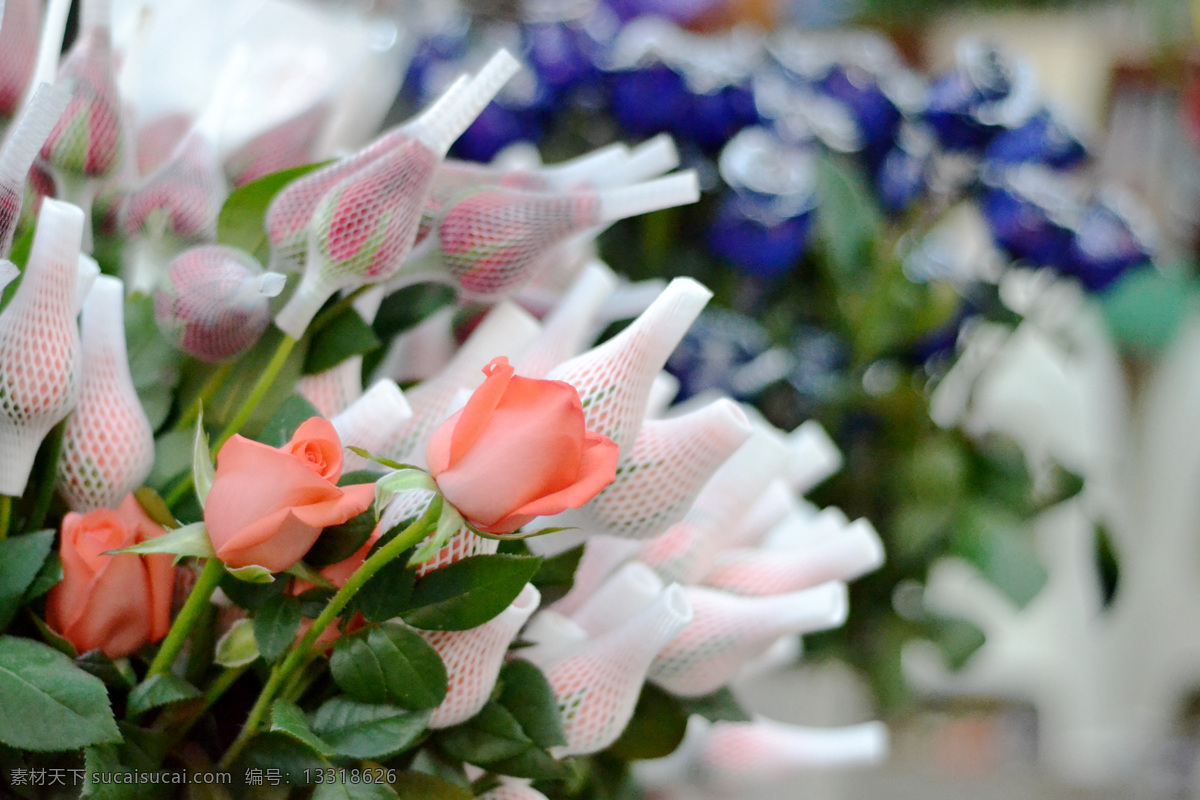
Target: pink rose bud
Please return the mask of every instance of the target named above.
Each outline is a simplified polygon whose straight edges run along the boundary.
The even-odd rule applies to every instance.
[[[368,509],[374,499],[374,483],[342,487],[335,485],[342,474],[342,445],[331,423],[316,416],[301,425],[287,444],[278,449],[235,435],[219,451],[215,477],[204,507],[204,520],[218,558],[231,567],[262,566],[276,573],[287,569],[301,559],[326,527],[343,523]]]
[[[216,238],[217,217],[227,193],[224,177],[219,165],[214,147],[203,135],[193,132],[182,140],[168,159],[130,191],[125,201],[122,226],[129,237],[155,230],[155,220],[162,219],[165,231],[181,238],[193,240],[212,240]]]
[[[569,384],[517,377],[506,357],[498,357],[483,370],[487,378],[458,413],[454,414],[434,432],[426,453],[430,471],[445,499],[479,529],[492,533],[509,533],[542,516],[581,506],[614,480],[617,460],[617,447],[609,438],[587,431],[578,394]]]
[[[96,280],[83,306],[81,327],[83,366],[79,400],[65,427],[62,453],[58,466],[58,488],[71,510],[83,512],[113,506],[142,483],[150,473],[154,458],[153,432],[133,385],[126,349],[124,321],[124,285],[119,279],[101,275]]]
[[[84,213],[69,204],[47,200],[43,204],[23,279],[12,299],[0,315],[0,454],[0,494],[20,496],[24,491],[39,446],[50,429],[69,414],[78,397],[82,362],[79,332],[76,320],[76,280]]]
[[[510,645],[540,602],[540,593],[528,583],[510,606],[491,620],[475,628],[463,631],[417,631],[437,651],[447,669],[448,687],[445,699],[432,713],[428,725],[432,730],[449,727],[463,722],[477,714],[488,701],[494,689]]]
[[[155,292],[155,316],[161,332],[179,349],[200,360],[213,363],[236,356],[254,345],[270,323],[269,299],[282,289],[283,276],[263,272],[257,261],[240,249],[206,244],[186,251],[171,261],[163,287]]]
[[[3,17],[0,23],[0,116],[12,116],[17,110],[21,100],[29,86],[36,65],[39,34],[40,3],[36,0],[7,0],[3,9]]]
[[[122,135],[120,101],[115,81],[110,31],[106,20],[82,31],[58,71],[58,83],[67,87],[72,95],[67,107],[41,150],[41,158],[53,169],[64,174],[93,178],[105,176],[116,166],[121,150]]]
[[[83,515],[70,511],[63,519],[60,549],[64,579],[50,590],[47,601],[46,623],[82,652],[101,648],[112,659],[130,655],[148,643],[162,639],[168,633],[175,571],[172,554],[139,555],[135,554],[104,555],[108,551],[138,544],[164,534],[164,529],[148,517],[132,495],[126,497],[117,510],[99,509]]]
[[[321,102],[259,134],[235,150],[225,161],[224,167],[234,186],[239,187],[272,173],[303,165],[312,161],[318,139],[323,131],[332,111],[330,104]]]

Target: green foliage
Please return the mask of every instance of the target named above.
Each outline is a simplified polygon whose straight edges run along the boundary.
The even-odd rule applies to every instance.
[[[285,595],[278,595],[263,603],[257,610],[253,617],[254,635],[258,650],[267,662],[272,662],[277,658],[290,646],[297,636],[302,616],[300,602],[296,597]]]
[[[131,691],[127,702],[130,713],[139,714],[150,709],[199,697],[201,694],[197,688],[181,678],[170,673],[160,673],[150,677]]]
[[[688,712],[676,698],[651,684],[646,682],[639,697],[633,716],[618,740],[611,745],[606,752],[623,760],[635,760],[659,758],[668,755],[678,747],[686,731]]]
[[[115,723],[103,682],[81,669],[59,651],[40,643],[16,637],[0,636],[0,696],[5,700],[0,706],[0,742],[27,750],[44,751],[70,750],[91,745],[118,741],[121,737]]]
[[[330,668],[334,679],[342,690],[353,699],[369,703],[390,703],[406,709],[434,709],[445,699],[447,688],[447,673],[439,654],[422,637],[396,622],[386,622],[380,626],[339,639],[332,654]]]
[[[545,749],[568,744],[553,690],[548,681],[539,669],[530,662],[518,659],[510,662],[502,668],[498,681],[502,687],[498,702],[510,711],[528,737],[538,746]]]
[[[415,627],[428,630],[467,630],[481,625],[499,614],[509,606],[540,568],[543,559],[536,557],[498,554],[471,556],[432,572],[416,581],[406,612],[401,615],[404,621]]]
[[[503,774],[519,777],[552,779],[562,777],[565,769],[530,737],[511,709],[494,700],[485,705],[478,714],[461,724],[440,732],[438,736],[439,746],[452,757]]]
[[[108,686],[123,691],[128,691],[137,685],[137,677],[130,666],[127,659],[118,659],[114,661],[97,648],[74,657],[75,664],[90,674],[101,679]]]
[[[1100,309],[1111,334],[1116,342],[1133,353],[1146,357],[1162,352],[1173,340],[1180,325],[1200,307],[1200,287],[1191,273],[1180,270],[1166,272],[1152,266],[1146,266],[1126,273],[1099,298]]]
[[[44,530],[35,533],[0,541],[0,632],[6,628],[24,603],[27,592],[38,576],[49,555],[55,539],[55,531]]]
[[[324,164],[310,164],[270,174],[236,189],[228,196],[219,213],[217,231],[217,240],[219,244],[242,249],[265,263],[269,257],[269,242],[264,225],[267,208],[276,194],[292,181],[318,168]]]
[[[383,758],[392,756],[409,748],[416,743],[425,731],[430,714],[429,710],[409,711],[391,705],[362,703],[343,697],[335,697],[321,705],[310,719],[311,729],[339,755],[355,758]]]
[[[135,294],[126,299],[124,318],[128,357],[135,390],[153,428],[158,429],[166,419],[174,400],[174,392],[180,376],[180,368],[185,358],[160,333],[154,318],[153,299],[147,295]]]
[[[416,579],[415,572],[406,566],[410,551],[404,551],[400,556],[386,564],[364,584],[352,600],[352,604],[367,620],[381,622],[397,617],[406,608],[413,591]],[[390,537],[386,534],[372,547],[372,553],[384,544]]]
[[[333,782],[318,784],[313,793],[313,800],[398,800],[401,796],[389,785],[385,783],[365,783],[343,782],[339,773],[337,779]]]
[[[310,418],[322,416],[317,410],[306,398],[298,394],[290,394],[266,425],[258,437],[258,441],[273,447],[280,447],[288,442],[297,429]]]
[[[304,561],[309,565],[319,569],[342,561],[354,554],[367,541],[375,527],[376,523],[373,511],[369,509],[342,524],[325,528],[313,546],[304,556]]]
[[[363,319],[353,307],[346,309],[331,320],[313,335],[303,370],[306,375],[316,374],[332,368],[349,358],[367,353],[380,347],[382,343],[373,330]]]
[[[565,596],[573,587],[575,575],[579,562],[583,554],[584,546],[582,544],[544,560],[538,571],[531,580],[541,595],[541,606],[546,607]]]
[[[473,796],[470,791],[433,775],[409,770],[398,774],[398,781],[393,785],[400,797],[406,800],[470,800]]]
[[[302,710],[293,703],[282,700],[276,700],[271,706],[271,716],[270,731],[282,733],[307,746],[321,756],[327,757],[333,754],[332,748],[311,730]]]

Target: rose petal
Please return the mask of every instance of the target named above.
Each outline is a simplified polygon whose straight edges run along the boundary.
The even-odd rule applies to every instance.
[[[589,431],[586,435],[580,471],[574,483],[557,492],[534,500],[515,510],[513,516],[526,515],[531,518],[556,514],[569,508],[580,508],[615,480],[615,472],[620,451],[615,442],[605,436]]]
[[[449,451],[449,466],[455,465],[477,441],[491,422],[492,417],[513,380],[515,371],[506,357],[500,356],[489,363],[483,370],[487,377],[483,384],[472,394],[466,405],[458,415],[458,419],[453,427]]]
[[[298,427],[289,441],[280,449],[308,463],[313,470],[334,484],[341,476],[344,455],[342,443],[332,423],[321,417],[312,417]]]

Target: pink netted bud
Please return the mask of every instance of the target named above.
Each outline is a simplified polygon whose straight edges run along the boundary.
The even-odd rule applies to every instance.
[[[533,662],[542,669],[554,691],[568,744],[551,750],[556,757],[597,752],[617,739],[631,717],[651,662],[655,656],[691,619],[691,610],[680,586],[672,586],[661,593],[655,602],[624,624],[582,644],[546,663]]]
[[[239,147],[225,159],[224,168],[234,186],[239,187],[272,173],[309,163],[313,158],[317,142],[331,114],[332,106],[326,102],[320,102],[257,135]]]
[[[6,0],[3,9],[3,17],[0,23],[0,116],[12,116],[16,112],[21,100],[30,84],[37,57],[40,4],[37,0]]]
[[[794,592],[834,580],[848,581],[877,568],[884,562],[884,551],[877,534],[867,520],[857,520],[837,535],[809,543],[794,550],[782,551],[754,549],[725,551],[718,556],[714,567],[703,578],[704,585],[743,595],[760,596]]]
[[[536,588],[529,583],[505,611],[482,625],[466,631],[418,631],[438,653],[446,667],[449,686],[445,699],[433,712],[428,724],[433,730],[458,724],[474,716],[487,702],[494,688],[510,644],[541,601]]]
[[[497,187],[478,190],[455,198],[436,219],[429,237],[433,251],[409,267],[415,272],[433,269],[446,272],[449,281],[468,297],[492,300],[513,294],[534,278],[546,254],[563,241],[592,227],[661,209],[694,202],[700,197],[695,174],[687,172],[636,185],[601,191],[533,192]]]
[[[421,465],[425,464],[425,450],[434,429],[449,415],[452,402],[460,390],[474,391],[485,379],[482,370],[492,359],[502,355],[514,360],[537,336],[540,328],[536,320],[514,304],[502,303],[491,310],[438,375],[410,389],[406,394],[414,415],[391,433],[377,453],[401,462]]]
[[[76,318],[76,279],[84,218],[79,208],[47,199],[43,204],[23,279],[7,307],[0,314],[0,454],[0,495],[20,496],[24,491],[39,445],[49,431],[71,411],[78,397],[81,368],[80,338]]]
[[[793,781],[812,770],[882,763],[887,753],[887,731],[883,724],[876,722],[840,728],[825,729],[801,727],[759,718],[750,723],[716,722],[696,746],[694,763],[706,783],[745,792],[749,787]]]
[[[153,431],[134,389],[127,358],[124,323],[124,286],[119,279],[101,275],[96,280],[83,306],[81,323],[83,367],[79,399],[64,429],[62,454],[58,466],[57,487],[70,509],[82,513],[105,507],[113,508],[128,494],[141,485],[150,472],[154,457]]]
[[[547,800],[545,795],[531,787],[527,781],[505,777],[501,779],[500,785],[479,796],[478,800]]]
[[[122,223],[125,233],[131,237],[145,232],[160,235],[165,232],[187,240],[214,240],[216,235],[217,217],[227,191],[212,142],[193,131],[182,140],[168,159],[130,191],[124,203]]]
[[[699,696],[715,691],[729,682],[745,664],[766,652],[779,637],[818,631],[841,625],[846,619],[848,602],[845,584],[835,582],[804,591],[768,597],[742,597],[710,589],[689,586],[684,590],[695,615],[689,625],[660,651],[650,668],[649,677],[652,682],[674,694],[682,696]]]
[[[164,286],[154,294],[155,317],[161,331],[177,348],[196,358],[210,363],[225,360],[249,349],[262,335],[270,321],[269,298],[281,291],[284,278],[273,273],[264,273],[256,260],[241,250],[224,246],[206,245],[188,250],[176,257],[169,265]]]
[[[138,129],[136,137],[136,153],[138,174],[144,176],[150,174],[168,159],[194,125],[194,121],[190,115],[182,112],[172,112],[156,118]]]
[[[564,512],[554,518],[554,525],[584,528],[588,531],[634,539],[651,539],[680,521],[692,507],[703,487],[712,482],[722,464],[726,463],[753,433],[744,413],[732,400],[722,399],[688,414],[664,420],[648,420],[643,423],[631,452],[619,462],[615,481],[580,509]]]
[[[412,416],[412,409],[399,386],[394,381],[385,378],[378,381],[342,412],[332,417],[331,421],[344,447],[357,447],[372,453],[380,452],[394,430]],[[348,450],[344,455],[343,472],[369,468],[372,463]]]
[[[547,375],[548,379],[565,381],[576,387],[583,403],[587,429],[607,436],[617,443],[624,458],[631,452],[642,422],[651,386],[671,353],[712,295],[708,289],[690,278],[677,278],[668,285],[650,307],[619,334],[603,344],[561,364]]]
[[[10,132],[0,156],[0,255],[7,256],[19,221],[29,173],[39,149],[66,106],[69,96],[62,88],[41,84],[35,91],[26,108]]]
[[[57,175],[79,178],[97,178],[109,174],[117,164],[121,149],[121,120],[120,101],[115,80],[109,20],[110,6],[108,0],[89,0],[83,4],[80,33],[58,71],[57,82],[70,90],[71,96],[66,108],[41,150],[41,157]]]

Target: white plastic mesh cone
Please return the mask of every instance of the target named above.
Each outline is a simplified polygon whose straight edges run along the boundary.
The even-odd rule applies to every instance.
[[[693,618],[686,628],[659,652],[649,671],[650,681],[676,695],[699,696],[715,691],[730,681],[746,663],[766,652],[779,637],[826,629],[844,623],[848,607],[846,585],[835,582],[804,591],[768,597],[742,597],[710,589],[689,586],[684,590],[693,610]]]
[[[554,691],[568,744],[551,750],[555,757],[595,752],[608,746],[619,736],[631,717],[651,662],[657,652],[691,620],[691,611],[681,588],[673,585],[660,594],[657,601],[623,625],[583,644],[571,652],[545,664],[539,664]]]
[[[339,414],[362,396],[362,355],[354,355],[331,368],[316,374],[301,376],[296,388],[325,418],[331,418]],[[367,324],[372,323],[382,301],[384,287],[378,286],[365,293],[354,301],[354,309]]]
[[[608,578],[580,607],[570,618],[589,636],[593,638],[625,623],[653,602],[664,589],[664,585],[660,578],[647,566],[635,562],[624,565]]]
[[[270,323],[269,297],[280,289],[278,277],[271,273],[264,274],[261,267],[253,257],[238,249],[219,245],[204,245],[184,251],[170,263],[164,282],[154,296],[155,317],[161,331],[170,342],[184,352],[205,362],[219,362],[244,352],[256,343]]]
[[[542,378],[562,361],[579,354],[594,337],[597,327],[595,319],[596,312],[616,287],[617,279],[609,267],[600,261],[592,261],[583,270],[568,293],[543,320],[542,334],[522,357],[516,368],[518,374],[532,378]]]
[[[412,416],[412,409],[398,385],[389,379],[382,379],[374,384],[357,400],[331,419],[333,425],[343,445],[358,447],[374,454],[379,452],[394,430]],[[351,452],[344,453],[343,472],[370,468],[373,463]]]
[[[576,570],[572,589],[552,606],[555,611],[565,615],[574,614],[611,574],[637,554],[642,547],[642,543],[638,541],[599,534],[589,536],[584,546],[584,551]]]
[[[499,541],[479,536],[463,525],[433,556],[416,567],[416,576],[420,577],[464,558],[476,555],[490,555],[497,552]],[[401,523],[418,517],[425,512],[433,498],[433,492],[422,490],[415,490],[396,495],[381,515],[380,526],[384,532]],[[430,535],[418,547],[434,535]]]
[[[840,535],[812,543],[796,551],[732,550],[720,554],[714,567],[703,579],[704,585],[744,595],[773,595],[797,591],[835,580],[849,581],[875,569],[883,563],[884,552],[877,534],[866,520],[856,520]]]
[[[211,241],[216,238],[217,217],[227,193],[224,176],[220,168],[214,143],[198,131],[191,131],[176,147],[169,158],[143,179],[128,195],[123,208],[122,227],[129,236],[161,230],[186,240]]]
[[[631,452],[619,461],[615,481],[581,508],[554,516],[554,525],[573,526],[614,536],[644,540],[658,535],[683,518],[692,507],[702,489],[753,433],[745,416],[735,402],[723,399],[683,416],[664,420],[648,420],[642,425]]]
[[[696,765],[709,783],[745,791],[748,787],[799,778],[803,773],[816,769],[878,764],[887,756],[887,729],[879,722],[829,729],[801,727],[764,719],[747,723],[721,722],[713,724],[696,753]]]
[[[35,91],[28,104],[9,134],[0,155],[0,255],[7,256],[20,218],[27,177],[39,150],[70,100],[70,94],[63,88],[42,84]],[[9,21],[5,11],[5,25]]]
[[[396,336],[374,374],[389,377],[401,383],[427,380],[435,376],[453,356],[458,346],[453,331],[454,307],[446,307],[431,315],[412,328]]]
[[[82,376],[78,401],[64,428],[62,453],[58,465],[57,484],[59,492],[73,511],[84,513],[100,508],[114,508],[130,492],[139,487],[150,473],[155,454],[152,428],[134,389],[127,356],[124,322],[124,287],[120,279],[101,275],[95,282],[82,309]]]
[[[788,437],[791,454],[784,474],[790,487],[799,494],[803,494],[838,471],[842,465],[842,456],[830,437],[820,424],[813,420],[808,420],[795,429]]]
[[[606,342],[558,366],[547,375],[548,379],[563,380],[576,387],[583,403],[587,429],[607,436],[617,443],[623,458],[630,454],[642,422],[651,386],[671,353],[712,295],[708,289],[690,278],[677,278],[668,285],[650,307],[619,334]]]
[[[660,371],[653,382],[647,403],[646,414],[647,419],[655,419],[661,417],[668,408],[678,394],[681,387],[677,378],[665,371]]]
[[[502,778],[500,785],[479,796],[478,800],[547,800],[545,795],[531,787],[527,782],[509,778]]]
[[[437,651],[446,667],[448,682],[447,696],[433,712],[429,722],[431,730],[455,725],[472,717],[485,705],[493,690],[509,646],[540,602],[540,596],[536,588],[529,583],[506,610],[481,626],[465,631],[419,631],[420,635]]]
[[[437,376],[410,389],[406,394],[413,411],[413,417],[400,426],[382,445],[379,454],[404,463],[424,465],[426,445],[433,432],[448,416],[451,403],[460,389],[474,390],[484,381],[483,367],[501,354],[514,360],[535,339],[540,328],[536,320],[513,304],[502,303],[491,310],[446,366]]]
[[[7,0],[3,7],[2,21],[0,25],[0,115],[10,116],[15,113],[30,83],[34,70],[37,56],[39,12],[41,3],[36,0]]]
[[[44,200],[23,280],[0,318],[0,454],[0,494],[19,496],[24,492],[38,447],[50,429],[70,412],[78,398],[82,358],[75,314],[75,283],[83,229],[83,212],[70,204]]]
[[[323,131],[332,111],[331,103],[322,101],[261,133],[244,143],[225,159],[224,168],[234,186],[239,187],[272,173],[309,163],[314,157],[317,142]]]
[[[791,516],[800,512],[801,504],[782,478],[771,481],[764,493],[749,508],[735,524],[731,535],[725,541],[727,548],[743,548],[756,546],[761,542],[770,530]]]
[[[588,639],[588,633],[573,620],[553,610],[543,609],[533,616],[521,634],[521,639],[526,646],[521,649],[522,657],[534,663],[542,664],[551,662],[575,649]]]

